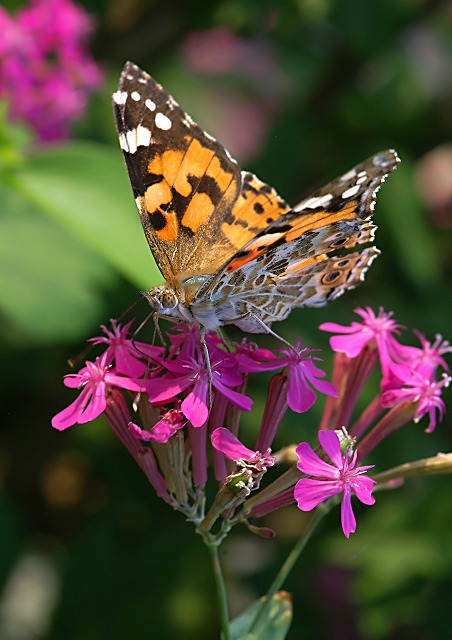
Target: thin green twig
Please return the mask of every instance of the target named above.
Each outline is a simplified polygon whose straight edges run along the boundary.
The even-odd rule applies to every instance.
[[[229,617],[227,600],[224,580],[218,552],[219,546],[217,542],[209,541],[205,536],[204,541],[209,551],[211,556],[216,588],[219,613],[222,633],[222,640],[231,640],[229,625]]]

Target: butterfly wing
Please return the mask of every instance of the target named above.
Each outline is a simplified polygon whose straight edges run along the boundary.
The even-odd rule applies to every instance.
[[[123,151],[133,191],[146,237],[158,266],[165,279],[182,274],[210,274],[229,260],[250,240],[273,220],[291,209],[271,188],[252,175],[241,171],[239,166],[223,146],[198,126],[191,119],[151,76],[130,62],[125,65],[121,76],[118,91],[112,96],[120,144]]]
[[[371,220],[377,192],[386,177],[399,162],[397,154],[391,150],[378,153],[316,192],[271,224],[243,247],[226,266],[222,267],[198,291],[194,303],[202,309],[207,304],[216,309],[218,324],[232,323],[247,331],[262,332],[274,322],[286,318],[292,308],[304,306],[321,306],[357,285],[378,253],[374,246],[338,255],[338,249],[352,249],[373,240],[375,228]]]

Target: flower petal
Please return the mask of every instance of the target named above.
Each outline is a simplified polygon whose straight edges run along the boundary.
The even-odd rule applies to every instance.
[[[343,469],[344,465],[344,459],[340,447],[340,441],[338,435],[334,431],[328,430],[320,430],[318,434],[319,441],[322,447],[335,466],[339,469]]]
[[[301,366],[291,366],[288,381],[287,404],[294,411],[300,413],[308,411],[314,404],[316,400],[316,395],[307,382],[303,370]]]
[[[351,504],[351,493],[349,489],[345,486],[343,498],[341,504],[341,522],[343,531],[345,536],[349,538],[350,534],[356,532],[356,521]]]
[[[322,478],[327,478],[332,480],[336,480],[338,476],[338,473],[336,468],[319,458],[308,443],[302,441],[295,450],[299,458],[299,462],[297,464],[297,468],[304,473]]]
[[[106,407],[106,386],[104,381],[98,383],[92,394],[90,401],[86,406],[83,412],[79,417],[77,422],[80,424],[84,424],[93,420],[102,414]]]
[[[298,508],[303,511],[309,511],[316,507],[317,505],[335,495],[341,493],[342,489],[335,481],[316,480],[309,478],[302,478],[296,483],[294,490],[294,497],[298,504]]]
[[[371,505],[375,503],[375,498],[371,495],[375,485],[375,481],[370,478],[366,476],[355,476],[350,483],[351,488],[361,502],[368,505]]]
[[[201,378],[196,383],[193,389],[182,402],[181,407],[182,412],[188,419],[194,427],[201,427],[207,420],[209,412],[207,405],[207,401],[208,379]]]
[[[85,387],[75,401],[73,402],[67,407],[53,417],[51,422],[53,427],[61,431],[77,423],[82,413],[83,412],[91,394],[91,390]]]
[[[255,452],[243,445],[232,433],[229,429],[219,427],[212,432],[211,437],[212,446],[225,455],[231,460],[238,460],[242,459],[247,460],[254,456]]]

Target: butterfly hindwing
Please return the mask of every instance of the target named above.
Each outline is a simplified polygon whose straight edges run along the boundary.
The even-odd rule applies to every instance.
[[[388,174],[399,162],[396,152],[386,151],[373,156],[298,205],[291,211],[271,224],[235,255],[226,268],[219,270],[198,291],[197,300],[210,298],[217,311],[219,322],[231,322],[248,331],[263,331],[275,321],[284,319],[292,308],[303,306],[321,306],[357,285],[378,253],[377,249],[370,247],[351,253],[338,254],[338,250],[350,249],[373,240],[375,228],[371,219],[376,192]]]

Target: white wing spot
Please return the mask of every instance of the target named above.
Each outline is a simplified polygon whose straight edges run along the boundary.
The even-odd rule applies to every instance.
[[[119,136],[119,140],[120,148],[124,151],[129,151],[129,148],[126,136],[124,133],[120,133]]]
[[[302,204],[302,208],[314,208],[322,206],[329,204],[333,197],[332,194],[324,194],[326,195],[316,197],[312,197],[303,203]],[[299,210],[296,206],[294,210]]]
[[[113,95],[113,99],[115,104],[120,105],[124,105],[127,99],[128,95],[128,93],[124,91],[119,91],[118,89]]]
[[[145,104],[145,105],[149,110],[154,111],[156,108],[156,104],[150,99],[146,99]]]
[[[355,177],[356,175],[356,171],[357,170],[353,169],[351,170],[342,176],[341,176],[340,180],[341,182],[345,182]]]
[[[171,128],[172,124],[171,120],[165,115],[163,113],[159,112],[156,115],[155,119],[155,123],[157,127],[163,130],[168,130]]]
[[[133,100],[138,102],[141,98],[140,92],[134,91],[131,93],[131,97]]]
[[[137,147],[140,146],[149,146],[151,139],[151,131],[145,127],[141,126],[137,126],[136,133],[136,141]]]
[[[342,198],[345,199],[355,196],[359,191],[360,189],[359,185],[354,185],[342,193]]]
[[[121,133],[119,136],[119,140],[121,149],[128,152],[132,154],[136,153],[138,146],[149,146],[151,139],[151,132],[146,128],[140,125],[135,129],[130,130],[125,133]]]

